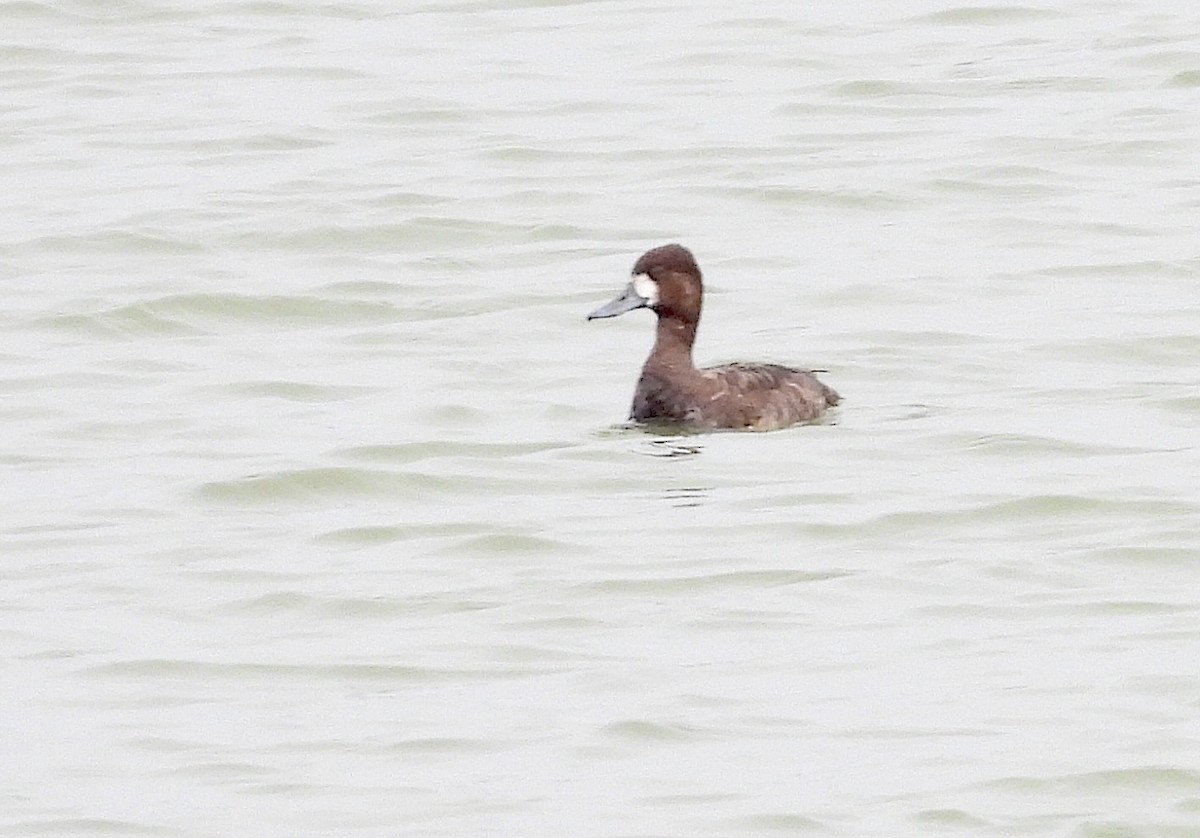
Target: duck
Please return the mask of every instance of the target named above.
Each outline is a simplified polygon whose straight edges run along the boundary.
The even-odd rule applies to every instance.
[[[674,243],[650,249],[635,262],[628,285],[615,299],[587,314],[587,321],[614,317],[639,309],[649,309],[658,317],[655,342],[636,385],[629,418],[640,423],[671,425],[698,431],[725,429],[768,431],[817,420],[842,400],[837,392],[819,380],[812,371],[770,363],[734,363],[697,369],[693,360],[693,348],[702,311],[703,279],[695,258],[689,249]]]

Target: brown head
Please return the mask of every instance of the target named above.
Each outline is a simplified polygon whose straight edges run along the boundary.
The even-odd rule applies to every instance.
[[[611,302],[588,315],[588,320],[616,316],[638,308],[649,308],[658,315],[661,327],[668,324],[690,347],[700,318],[703,296],[703,286],[701,273],[691,252],[679,244],[669,244],[649,250],[638,259],[632,271],[632,280],[623,293]]]

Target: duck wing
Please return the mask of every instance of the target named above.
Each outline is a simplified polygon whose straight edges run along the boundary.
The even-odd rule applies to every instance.
[[[733,363],[699,370],[700,374],[709,381],[714,393],[710,399],[736,405],[744,426],[764,430],[781,428],[795,423],[814,420],[840,401],[838,393],[820,381],[812,372],[775,364]]]

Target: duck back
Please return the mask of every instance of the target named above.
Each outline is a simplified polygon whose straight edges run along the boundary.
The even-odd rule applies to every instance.
[[[691,375],[681,375],[647,364],[638,383],[631,411],[631,418],[638,421],[678,423],[697,428],[773,430],[816,419],[840,401],[840,396],[808,371],[775,364],[733,363],[697,370]]]

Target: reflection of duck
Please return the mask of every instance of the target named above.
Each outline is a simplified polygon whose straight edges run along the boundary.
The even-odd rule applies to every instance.
[[[635,264],[630,284],[620,296],[588,315],[588,319],[613,317],[638,308],[650,308],[658,317],[656,340],[637,385],[631,411],[632,420],[672,423],[698,429],[720,428],[772,430],[815,419],[840,401],[840,396],[810,372],[774,364],[735,363],[697,370],[691,355],[702,307],[703,289],[701,274],[692,253],[680,245],[670,244],[647,251]]]

